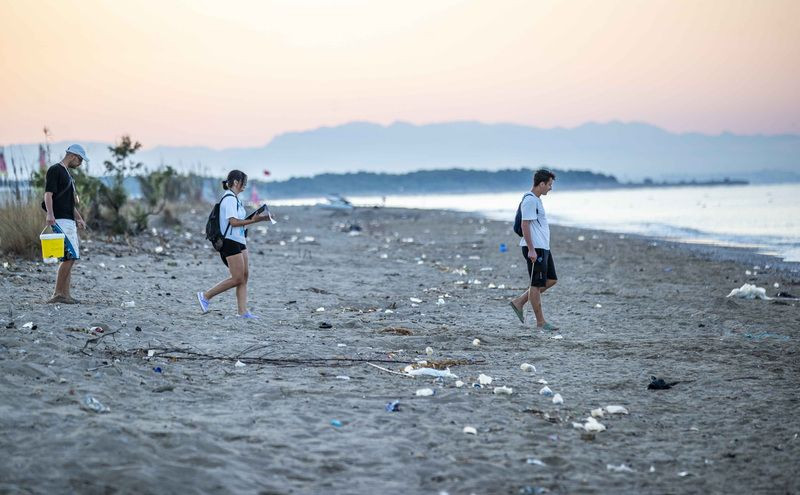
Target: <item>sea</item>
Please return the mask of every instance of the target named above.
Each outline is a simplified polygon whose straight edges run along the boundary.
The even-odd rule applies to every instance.
[[[593,190],[558,190],[557,181],[554,187],[543,199],[549,223],[626,234],[635,234],[677,242],[752,249],[761,254],[777,257],[786,262],[800,262],[800,183],[767,185],[739,185],[633,188]],[[512,221],[524,189],[517,192],[478,194],[442,194],[347,197],[354,205],[451,210],[476,213],[491,219]],[[324,202],[323,198],[275,201],[275,205],[306,205]]]

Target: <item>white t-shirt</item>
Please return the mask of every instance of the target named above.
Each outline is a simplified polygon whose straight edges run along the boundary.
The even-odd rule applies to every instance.
[[[235,218],[242,220],[246,218],[246,211],[244,207],[239,201],[237,197],[231,193],[226,191],[227,196],[222,199],[220,205],[220,231],[224,234],[225,238],[238,242],[242,244],[246,244],[245,231],[245,227],[241,226],[231,226],[226,234],[229,224],[228,218]]]
[[[521,220],[530,220],[531,239],[534,244],[534,248],[550,250],[550,231],[542,201],[534,193],[526,194],[522,202],[521,211]],[[526,246],[524,235],[520,242],[519,246]]]

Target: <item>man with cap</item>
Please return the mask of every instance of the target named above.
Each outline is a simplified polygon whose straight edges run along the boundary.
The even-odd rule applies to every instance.
[[[85,160],[88,164],[89,160],[83,147],[78,144],[73,144],[67,148],[65,157],[59,162],[48,169],[46,175],[44,201],[46,212],[46,223],[57,233],[65,233],[65,250],[58,269],[54,293],[47,303],[75,304],[79,302],[70,296],[71,271],[75,260],[80,259],[80,242],[77,231],[78,227],[85,229],[86,225],[76,207],[76,194],[74,182],[69,170],[80,166]]]

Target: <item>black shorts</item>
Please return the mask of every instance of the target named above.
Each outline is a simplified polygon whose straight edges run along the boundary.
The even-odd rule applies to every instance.
[[[228,266],[226,258],[230,256],[239,254],[246,250],[246,245],[229,239],[225,238],[223,242],[223,245],[220,251],[220,256],[224,264]]]
[[[538,258],[534,264],[528,256],[529,250],[527,246],[522,246],[522,252],[527,264],[527,268],[530,280],[530,285],[534,287],[545,287],[547,280],[557,280],[556,272],[552,255],[550,250],[539,249],[535,249]]]

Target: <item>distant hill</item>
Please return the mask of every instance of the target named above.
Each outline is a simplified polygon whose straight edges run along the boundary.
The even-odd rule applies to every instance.
[[[362,171],[393,173],[451,168],[497,170],[513,168],[536,168],[542,165],[560,169],[582,169],[614,175],[621,180],[664,179],[720,179],[724,177],[740,177],[754,182],[800,180],[800,135],[675,134],[648,124],[615,122],[586,124],[575,128],[541,128],[511,124],[488,124],[477,122],[459,122],[419,125],[398,122],[387,126],[364,122],[354,122],[342,125],[281,134],[262,147],[214,150],[200,147],[156,147],[140,152],[139,158],[152,167],[164,162],[183,170],[193,170],[210,175],[222,175],[231,168],[241,168],[253,177],[262,176],[263,169],[270,169],[273,179]],[[95,172],[100,172],[106,153],[103,143],[87,143]],[[35,144],[21,148],[30,162],[36,158]],[[62,151],[68,143],[55,143],[52,149]]]
[[[285,181],[268,183],[266,187],[270,198],[316,197],[334,193],[349,195],[379,195],[445,193],[473,193],[507,191],[518,191],[529,189],[532,182],[533,170],[520,169],[516,170],[503,170],[494,172],[457,169],[412,172],[405,174],[381,174],[366,172],[343,174],[323,174],[309,178],[293,178]],[[582,189],[616,187],[620,185],[618,181],[612,176],[583,171],[565,171],[555,170],[559,189]]]

